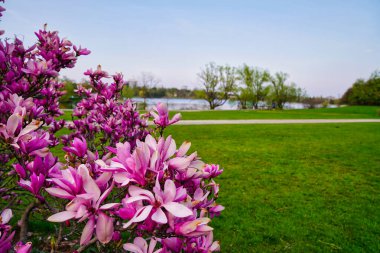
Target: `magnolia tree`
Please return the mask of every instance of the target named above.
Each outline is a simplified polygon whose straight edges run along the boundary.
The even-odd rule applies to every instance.
[[[89,50],[74,46],[69,40],[59,38],[58,33],[47,31],[46,27],[35,34],[38,40],[32,47],[25,47],[19,39],[1,39],[0,45],[0,252],[31,252],[35,234],[30,233],[28,225],[31,217],[40,223],[51,222],[55,225],[55,232],[39,235],[39,240],[45,242],[37,244],[33,247],[42,252],[82,252],[87,249],[103,252],[208,252],[219,251],[219,243],[213,240],[213,229],[209,225],[212,218],[219,215],[224,208],[216,203],[218,196],[219,186],[213,179],[222,173],[220,166],[202,162],[195,152],[189,153],[190,143],[186,142],[178,146],[171,136],[164,137],[164,129],[180,120],[179,113],[170,120],[165,104],[160,103],[150,112],[141,116],[131,100],[119,101],[124,82],[121,74],[113,75],[110,83],[105,82],[110,76],[99,67],[85,72],[90,79],[90,86],[79,86],[76,91],[82,99],[74,110],[72,123],[56,119],[62,114],[57,100],[63,95],[62,86],[57,77],[62,69],[74,67],[79,56],[90,54]],[[64,158],[56,156],[60,151],[65,153]],[[147,124],[151,118],[153,124]],[[0,6],[0,13],[5,9]]]

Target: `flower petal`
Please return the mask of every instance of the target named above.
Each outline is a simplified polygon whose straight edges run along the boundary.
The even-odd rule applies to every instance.
[[[148,205],[150,206],[146,206],[139,209],[134,216],[130,221],[123,225],[123,228],[125,228],[129,227],[132,223],[139,222],[140,222],[146,219],[149,215],[153,207],[154,206]]]
[[[93,216],[91,219],[89,219],[83,230],[80,240],[80,245],[84,245],[88,243],[91,240],[93,233],[95,225],[95,220]]]
[[[1,214],[1,222],[0,224],[7,224],[12,217],[13,216],[12,211],[12,210],[8,208],[4,210],[3,210]]]
[[[76,214],[76,212],[72,211],[64,211],[55,214],[49,217],[47,220],[51,222],[61,222],[74,218]]]
[[[52,188],[48,188],[44,189],[51,195],[60,198],[72,200],[75,197],[66,191],[62,189],[54,187],[50,187]]]
[[[139,247],[134,244],[130,243],[125,243],[127,244],[123,244],[123,249],[127,251],[129,251],[135,253],[144,253]]]
[[[114,230],[113,219],[101,212],[100,211],[97,221],[96,228],[96,232],[97,238],[101,243],[105,244],[111,241]]]
[[[183,205],[176,202],[169,202],[171,203],[164,204],[163,207],[172,214],[177,217],[184,218],[182,217],[187,217],[193,214],[193,212],[187,207]]]
[[[176,187],[173,181],[169,179],[165,181],[164,190],[164,203],[172,202],[174,199],[176,195]]]
[[[166,224],[168,222],[167,218],[165,214],[162,210],[161,208],[158,208],[154,214],[152,216],[152,220],[153,220],[158,223],[161,224]]]

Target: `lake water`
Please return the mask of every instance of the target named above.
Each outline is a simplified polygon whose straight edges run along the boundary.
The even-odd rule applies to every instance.
[[[159,102],[167,104],[169,110],[208,110],[209,106],[207,101],[200,99],[194,99],[172,98],[147,98],[146,101],[148,110],[155,106]],[[216,110],[238,110],[238,101],[227,101],[224,105],[216,108]],[[306,109],[305,105],[301,103],[285,103],[284,109]],[[136,97],[132,99],[138,103],[143,103],[145,99]],[[328,107],[333,107],[332,105]]]

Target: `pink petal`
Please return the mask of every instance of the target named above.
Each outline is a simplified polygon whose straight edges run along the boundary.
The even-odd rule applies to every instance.
[[[153,195],[150,191],[142,189],[136,186],[132,185],[133,186],[130,186],[128,190],[130,195],[132,196],[143,195],[147,196],[148,197],[153,201],[155,200],[153,199],[155,199]]]
[[[161,208],[158,208],[154,214],[152,216],[152,220],[153,220],[158,223],[161,224],[166,224],[168,222],[167,218],[165,214],[162,210]]]
[[[186,154],[190,148],[191,144],[191,142],[189,142],[185,141],[180,147],[177,152],[176,155],[177,157],[181,157],[185,155],[186,155]]]
[[[20,131],[19,135],[20,137],[33,131],[40,127],[42,124],[42,122],[37,120],[33,120],[33,121]]]
[[[12,217],[13,216],[12,211],[12,210],[8,208],[4,210],[3,210],[1,214],[1,222],[0,224],[7,224]]]
[[[89,219],[83,230],[80,240],[80,245],[84,245],[88,243],[91,240],[93,233],[95,225],[95,219],[92,217],[93,218]]]
[[[64,211],[55,214],[49,217],[47,220],[51,222],[61,222],[74,218],[76,214],[76,212],[72,211]]]
[[[116,183],[121,184],[121,186],[125,186],[129,184],[130,180],[129,175],[128,177],[128,173],[115,173],[113,176],[114,179]]]
[[[114,183],[113,180],[109,188],[102,194],[97,202],[96,207],[97,209],[100,205],[107,197],[111,192],[114,186]]]
[[[186,168],[190,165],[191,162],[192,161],[187,158],[181,157],[176,157],[169,160],[168,163],[169,168],[178,170],[180,172],[184,172]]]
[[[99,188],[94,180],[89,174],[88,168],[84,165],[83,164],[79,166],[78,171],[81,176],[82,176],[83,180],[83,187],[87,193],[93,194],[93,200],[96,201],[99,199],[101,192]]]
[[[139,247],[139,248],[144,250],[145,253],[147,251],[148,245],[145,239],[141,237],[138,237],[134,239],[134,244]]]
[[[139,195],[140,196],[135,196],[127,198],[125,201],[125,203],[130,203],[142,200],[146,200],[150,201],[150,200],[147,196]]]
[[[157,143],[155,139],[151,135],[147,135],[145,139],[145,142],[149,147],[152,151],[157,149]]]
[[[111,203],[103,205],[98,209],[103,210],[107,210],[112,209],[121,205],[121,203]]]
[[[153,253],[153,251],[157,243],[157,242],[158,241],[153,238],[152,237],[149,244],[149,248],[148,253]],[[158,252],[161,252],[159,249]]]
[[[96,228],[96,232],[97,238],[101,243],[105,244],[111,241],[114,230],[113,219],[101,212],[100,211],[97,221]]]
[[[166,151],[166,153],[164,159],[165,160],[169,159],[172,155],[173,156],[176,150],[176,144],[174,140],[173,140],[171,136],[168,136],[165,142],[165,147],[164,147]]]
[[[125,228],[129,227],[132,223],[136,222],[140,222],[146,219],[149,215],[153,207],[154,206],[148,205],[150,206],[146,206],[139,209],[131,220],[127,223],[123,225],[123,228]]]
[[[13,114],[8,118],[7,123],[7,131],[10,136],[14,136],[14,134],[18,126],[20,119],[21,121],[21,116],[20,116],[17,114]]]
[[[110,172],[105,172],[101,174],[95,181],[98,186],[102,186],[106,184],[110,179],[112,177],[112,173]]]
[[[72,200],[75,197],[66,191],[62,189],[54,187],[50,187],[52,188],[48,188],[44,189],[51,195],[60,198]]]
[[[180,121],[182,117],[180,113],[176,113],[178,114],[175,114],[169,122],[169,125],[173,124],[179,121],[179,119]]]
[[[168,211],[172,214],[177,217],[184,218],[182,217],[187,217],[193,214],[193,213],[190,209],[183,205],[176,202],[172,202],[164,205],[162,206]]]
[[[174,199],[176,195],[176,187],[173,181],[169,179],[165,181],[164,190],[164,201],[165,203],[172,202]]]
[[[144,253],[139,247],[134,244],[128,243],[124,244],[123,245],[123,249],[127,251],[129,251],[135,253]]]

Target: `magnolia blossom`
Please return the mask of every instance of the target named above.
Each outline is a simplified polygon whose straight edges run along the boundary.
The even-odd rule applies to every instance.
[[[158,126],[162,128],[164,128],[177,122],[181,119],[181,114],[179,113],[175,114],[171,120],[169,120],[169,116],[168,109],[165,103],[163,103],[159,102],[153,109],[155,110],[151,112],[151,116],[152,114],[154,118],[154,123]]]
[[[133,223],[144,221],[152,213],[151,219],[156,222],[160,224],[164,224],[168,222],[167,213],[168,212],[174,216],[182,218],[187,217],[193,214],[192,210],[187,207],[183,204],[177,202],[176,198],[177,190],[173,181],[171,180],[166,180],[165,183],[164,190],[163,192],[157,180],[156,186],[153,188],[154,194],[152,192],[140,188],[135,186],[130,186],[129,191],[130,197],[126,201],[126,203],[132,203],[138,201],[147,201],[149,204],[142,207],[138,210],[134,216],[129,222],[124,225],[125,229]]]
[[[86,155],[87,151],[87,145],[86,141],[82,136],[82,139],[76,138],[75,137],[73,142],[72,142],[70,147],[63,147],[64,152],[65,151],[73,154],[80,158],[82,158]]]
[[[156,253],[165,252],[161,249],[157,249],[159,250],[154,251],[154,249],[157,243],[157,240],[153,238],[150,241],[149,246],[145,239],[141,237],[136,237],[134,240],[133,244],[131,243],[127,243],[123,245],[124,250],[135,253]]]
[[[13,238],[15,233],[14,230],[10,235],[9,233],[10,227],[7,223],[9,222],[13,215],[11,209],[6,209],[1,212],[0,217],[0,253],[6,253],[12,247],[11,242]]]
[[[213,233],[211,232],[207,234],[207,235],[199,237],[195,237],[191,239],[190,240],[188,244],[186,252],[198,252],[207,253],[216,252],[220,251],[220,245],[218,241],[213,241]]]
[[[4,138],[6,142],[10,144],[17,149],[21,147],[16,143],[20,140],[22,141],[26,141],[30,139],[30,137],[29,133],[30,133],[35,130],[39,127],[41,126],[42,122],[35,120],[24,128],[22,128],[22,118],[23,116],[18,113],[14,113],[9,117],[6,125],[4,124],[0,124],[0,137]]]
[[[196,237],[204,235],[206,235],[213,230],[213,228],[207,225],[211,220],[212,219],[206,218],[199,218],[197,219],[177,224],[175,228],[175,230],[176,234],[185,236],[190,237]]]
[[[112,238],[113,232],[114,232],[113,219],[106,215],[104,211],[113,209],[121,204],[119,203],[111,203],[100,206],[113,189],[113,183],[102,193],[99,187],[95,181],[90,175],[88,169],[84,164],[78,167],[78,173],[81,177],[82,185],[81,193],[76,195],[66,206],[66,211],[60,212],[53,215],[48,218],[48,221],[55,222],[63,222],[72,219],[72,218],[79,219],[79,222],[88,219],[81,236],[80,244],[83,245],[88,243],[91,239],[94,230],[96,225],[96,234],[99,241],[105,244],[109,242]],[[73,197],[70,193],[57,187],[57,188],[46,189],[51,195],[68,198]],[[64,188],[69,187],[69,185],[65,185]],[[59,181],[62,186],[63,181]],[[72,192],[76,192],[74,188]]]
[[[22,242],[18,242],[15,247],[15,252],[18,253],[28,253],[32,252],[32,243],[30,242],[28,242],[24,244]]]

